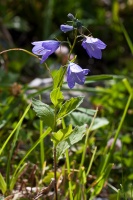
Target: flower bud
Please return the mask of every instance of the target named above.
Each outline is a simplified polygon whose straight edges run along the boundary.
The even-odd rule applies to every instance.
[[[60,27],[61,31],[63,31],[65,33],[69,31],[71,31],[75,28],[73,26],[67,25],[61,25]]]
[[[70,13],[66,16],[69,18],[73,21],[74,19],[75,21],[75,17]]]

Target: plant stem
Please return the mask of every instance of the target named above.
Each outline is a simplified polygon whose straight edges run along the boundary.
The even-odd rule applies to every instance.
[[[58,200],[57,185],[57,179],[56,172],[57,168],[56,163],[56,147],[54,146],[53,150],[54,164],[54,177],[55,181],[54,184],[55,196],[55,200]]]
[[[70,172],[70,164],[69,159],[68,148],[66,151],[66,159],[67,169],[68,175],[68,179],[69,183],[68,181],[69,187],[70,200],[73,200],[73,194],[72,190],[73,192],[72,188],[72,184],[70,176],[69,178]],[[62,119],[62,125],[65,130],[66,127],[64,119]]]
[[[14,139],[13,139],[9,153],[9,155],[7,163],[6,175],[7,189],[11,188],[10,187],[10,175],[11,161],[13,154],[14,149],[17,141],[18,140],[18,136],[20,129],[21,125],[20,123],[19,128],[18,126],[16,133],[15,131]]]
[[[88,169],[86,173],[86,176],[89,176],[89,173],[91,169],[94,159],[96,153],[97,147],[95,147],[93,151],[93,155],[92,155]]]
[[[73,44],[72,45],[69,53],[68,60],[70,60],[70,57],[74,47],[76,43],[77,35],[77,28],[75,31],[75,35]]]
[[[40,150],[41,158],[40,156],[41,162],[41,167],[43,170],[44,159],[45,155],[44,157],[44,140],[41,140],[40,145]],[[40,138],[42,136],[43,132],[43,122],[44,121],[40,120]]]
[[[25,116],[29,110],[31,105],[31,103],[30,103],[25,110],[25,111],[21,118],[15,127],[6,140],[2,146],[0,150],[0,155],[1,155],[4,149],[12,136],[17,129],[21,124]]]
[[[42,59],[40,58],[34,54],[27,50],[20,48],[13,48],[11,49],[5,50],[0,52],[0,54],[1,54],[11,51],[22,51],[28,54],[30,54],[30,55],[35,57],[39,59],[40,60]]]
[[[130,94],[127,102],[125,108],[121,119],[118,127],[115,134],[114,141],[111,147],[110,151],[112,152],[113,150],[117,139],[121,128],[122,126],[127,113],[127,111],[128,109],[133,96],[132,88],[131,87],[128,81],[126,80],[128,79],[123,79],[123,81],[129,93]]]
[[[43,172],[44,157],[44,140],[41,140],[40,145],[40,154],[41,168]],[[43,132],[43,122],[44,121],[40,120],[40,138],[42,136]],[[39,95],[39,98],[41,102],[41,95]]]
[[[73,200],[72,187],[71,177],[69,177],[70,173],[70,164],[69,159],[68,148],[66,151],[66,161],[68,174],[68,179],[69,183],[68,181],[69,185],[69,188],[70,200]]]
[[[13,49],[8,49],[0,52],[0,54],[2,54],[6,53],[10,51],[22,51],[28,54],[37,58],[37,59],[41,60],[41,58],[40,58],[36,55],[29,51],[21,48],[11,48]],[[46,68],[48,71],[51,78],[53,79],[52,75],[46,63],[44,63]]]
[[[119,133],[121,129],[127,113],[127,111],[131,102],[133,95],[132,89],[128,81],[126,80],[128,79],[123,79],[123,81],[130,95],[129,94],[128,100],[127,102],[124,110],[120,121],[114,137],[114,140],[111,147],[109,152],[106,156],[106,158],[104,162],[104,164],[101,170],[101,174],[105,169],[106,167],[109,162],[110,158],[113,154],[113,152],[117,139],[119,135]]]
[[[49,127],[35,143],[27,152],[23,158],[21,160],[17,166],[14,173],[13,174],[11,180],[10,186],[10,190],[12,190],[14,186],[15,182],[14,183],[15,178],[18,174],[21,168],[21,166],[24,162],[25,160],[29,155],[36,147],[39,143],[40,145],[40,141],[44,139],[49,133],[50,135],[51,130],[52,131],[50,127]]]
[[[98,111],[97,109],[96,111],[93,118],[89,128],[88,127],[88,131],[86,133],[85,143],[82,156],[80,165],[80,169],[81,169],[84,163],[85,157],[87,146],[88,139],[89,135],[90,132],[95,119]],[[79,174],[80,174],[80,173],[79,172]]]

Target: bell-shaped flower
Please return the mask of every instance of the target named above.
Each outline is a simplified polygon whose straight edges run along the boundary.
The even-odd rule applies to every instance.
[[[83,85],[85,81],[85,75],[86,75],[88,74],[90,70],[88,69],[83,69],[78,65],[74,63],[69,63],[67,70],[67,81],[69,88],[73,89],[72,88],[76,85],[74,84],[77,83],[81,85]]]
[[[65,33],[69,31],[71,31],[75,28],[73,26],[67,25],[61,25],[60,27],[61,31]]]
[[[34,42],[31,44],[35,45],[32,50],[33,53],[37,55],[42,55],[42,58],[41,63],[42,63],[53,53],[57,50],[60,44],[60,42],[55,40],[45,40],[47,41],[42,41]]]
[[[99,39],[97,38],[90,37],[86,37],[86,39],[85,37],[82,43],[83,48],[87,51],[87,54],[91,57],[89,58],[95,57],[93,58],[101,59],[102,57],[102,52],[101,50],[106,48],[107,45]]]

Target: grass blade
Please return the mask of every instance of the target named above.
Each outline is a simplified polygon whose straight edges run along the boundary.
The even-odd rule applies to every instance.
[[[124,26],[120,21],[121,29],[124,35],[130,49],[132,54],[133,54],[133,44]]]
[[[5,191],[6,193],[7,187],[6,183],[1,173],[0,174],[0,189],[4,195]]]
[[[28,111],[29,111],[31,104],[29,104],[26,109],[23,115],[19,121],[16,126],[11,133],[4,143],[1,149],[0,150],[0,155],[1,155],[4,149],[12,136],[17,129],[19,127],[23,120]]]
[[[18,171],[25,160],[29,155],[36,147],[51,131],[51,130],[50,126],[42,135],[36,142],[28,151],[21,161],[20,162],[17,167],[12,177],[11,181],[11,185],[13,185],[14,180],[18,172]]]

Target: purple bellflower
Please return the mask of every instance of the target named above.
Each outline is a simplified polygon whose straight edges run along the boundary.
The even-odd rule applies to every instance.
[[[42,58],[41,63],[42,63],[53,53],[57,50],[60,44],[60,42],[55,40],[45,40],[47,41],[43,41],[33,42],[32,45],[35,45],[32,50],[33,53],[37,55],[42,55]]]
[[[87,54],[91,57],[89,58],[95,57],[93,58],[101,59],[102,57],[102,53],[101,49],[105,49],[106,48],[106,44],[101,41],[100,39],[91,37],[87,37],[83,40],[82,44],[83,48],[87,51]]]
[[[60,27],[61,31],[65,33],[69,31],[71,31],[75,28],[73,26],[67,25],[61,25]]]
[[[67,70],[67,80],[69,88],[72,89],[75,85],[75,83],[77,83],[81,85],[83,85],[85,81],[85,75],[86,75],[88,74],[90,70],[88,69],[83,69],[78,65],[74,63],[69,63]]]

